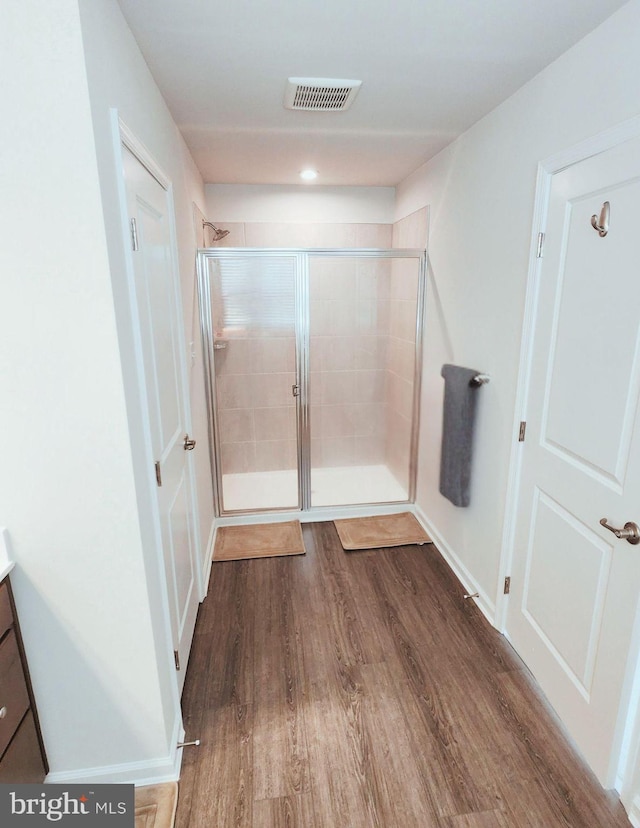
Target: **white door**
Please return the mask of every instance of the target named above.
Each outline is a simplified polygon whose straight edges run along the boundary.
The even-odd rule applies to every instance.
[[[514,556],[506,631],[604,786],[613,785],[625,712],[625,677],[640,586],[640,547],[618,538],[599,523],[603,517],[616,529],[631,521],[640,524],[640,425],[638,421],[640,302],[640,141],[634,140],[572,166],[553,176],[538,296]],[[603,236],[591,224],[608,200],[610,207],[609,231]]]
[[[179,295],[172,248],[170,194],[129,150],[123,147],[123,159],[129,220],[135,224],[131,225],[137,308],[141,335],[151,441],[156,471],[158,503],[179,689],[183,686],[199,601],[197,582],[197,559],[194,498],[191,486],[186,425],[185,367],[181,341]]]

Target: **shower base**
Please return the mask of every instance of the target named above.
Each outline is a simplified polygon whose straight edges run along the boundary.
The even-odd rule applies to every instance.
[[[371,465],[312,469],[311,474],[312,506],[317,507],[375,503],[400,502],[408,500],[408,491],[385,465]],[[296,470],[279,471],[246,473],[223,475],[223,505],[225,511],[246,511],[262,509],[298,508],[298,479]]]

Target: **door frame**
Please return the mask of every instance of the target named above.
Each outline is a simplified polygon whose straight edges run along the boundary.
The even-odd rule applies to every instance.
[[[636,116],[545,159],[538,163],[524,311],[512,434],[512,443],[509,466],[499,569],[496,590],[494,626],[506,636],[508,598],[503,587],[506,578],[510,575],[516,551],[516,539],[515,535],[523,459],[522,444],[518,439],[521,422],[527,421],[534,340],[537,321],[537,305],[542,262],[541,252],[547,227],[548,211],[553,176],[567,168],[640,136],[640,116]],[[636,753],[640,748],[640,623],[640,611],[636,614],[627,663],[623,697],[626,701],[626,714],[621,716],[618,725],[620,750],[614,782],[616,790],[622,791],[628,783]]]
[[[207,402],[210,432],[209,442],[216,515],[219,520],[241,518],[244,522],[304,514],[307,519],[327,519],[327,514],[346,517],[361,509],[386,511],[415,502],[416,489],[426,291],[426,250],[413,248],[204,248],[197,251],[198,288]],[[310,479],[311,467],[310,443],[309,400],[310,321],[309,316],[309,261],[313,258],[418,258],[418,289],[416,299],[415,342],[411,436],[409,459],[409,490],[407,500],[390,503],[363,504],[329,507],[312,507]],[[222,468],[219,448],[221,444],[216,399],[216,380],[214,367],[210,280],[207,263],[209,259],[244,257],[279,257],[288,256],[295,259],[295,307],[296,381],[300,389],[296,404],[299,507],[227,511],[223,510],[222,489]]]
[[[153,533],[154,553],[158,576],[157,581],[162,609],[163,623],[169,642],[175,641],[169,591],[166,575],[160,516],[149,417],[149,403],[144,370],[144,352],[139,323],[134,266],[132,255],[125,183],[123,173],[123,148],[127,149],[161,186],[166,193],[172,268],[174,274],[179,274],[179,265],[173,183],[146,147],[119,116],[117,110],[111,109],[113,147],[118,178],[118,191],[126,272],[126,280],[130,317],[128,321],[134,356],[139,412],[139,425],[142,445],[138,447],[132,445],[132,449],[145,458],[144,497]],[[198,511],[196,505],[196,484],[192,458],[189,454],[186,458],[186,476],[189,489],[189,506],[195,558],[195,587],[200,603],[206,594],[201,563],[200,532]],[[191,431],[191,414],[188,393],[188,379],[184,325],[179,284],[174,280],[179,359],[182,365],[184,381],[182,385],[181,400],[187,432]],[[166,655],[176,680],[176,693],[179,686],[173,651],[169,649]],[[180,706],[178,693],[178,711]]]

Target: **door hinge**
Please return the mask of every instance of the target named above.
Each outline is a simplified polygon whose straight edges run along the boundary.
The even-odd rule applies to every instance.
[[[137,226],[136,219],[132,218],[130,221],[130,227],[132,248],[133,252],[138,251],[139,247],[138,240]]]
[[[180,671],[180,663],[179,652],[178,650],[174,650],[174,659],[175,667],[177,671]]]
[[[525,440],[526,426],[526,421],[521,421],[520,424],[518,436],[518,441],[520,442],[524,442]]]
[[[538,235],[537,244],[536,257],[542,259],[544,252],[545,233],[541,232]]]
[[[505,595],[509,594],[510,592],[510,587],[511,577],[509,576],[504,578],[504,589],[503,591]]]
[[[156,461],[155,464],[155,474],[158,487],[162,487],[162,483],[161,468],[160,461]]]

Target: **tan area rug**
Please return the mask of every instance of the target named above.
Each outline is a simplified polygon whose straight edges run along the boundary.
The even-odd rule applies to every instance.
[[[407,512],[397,514],[360,518],[336,520],[334,522],[343,548],[348,551],[352,550],[391,547],[405,545],[431,543],[431,540],[413,514]]]
[[[294,520],[280,523],[220,527],[217,534],[213,557],[213,561],[226,561],[305,554],[305,550],[300,521]]]
[[[135,828],[173,828],[174,824],[178,795],[178,785],[175,781],[161,784],[135,788]]]

